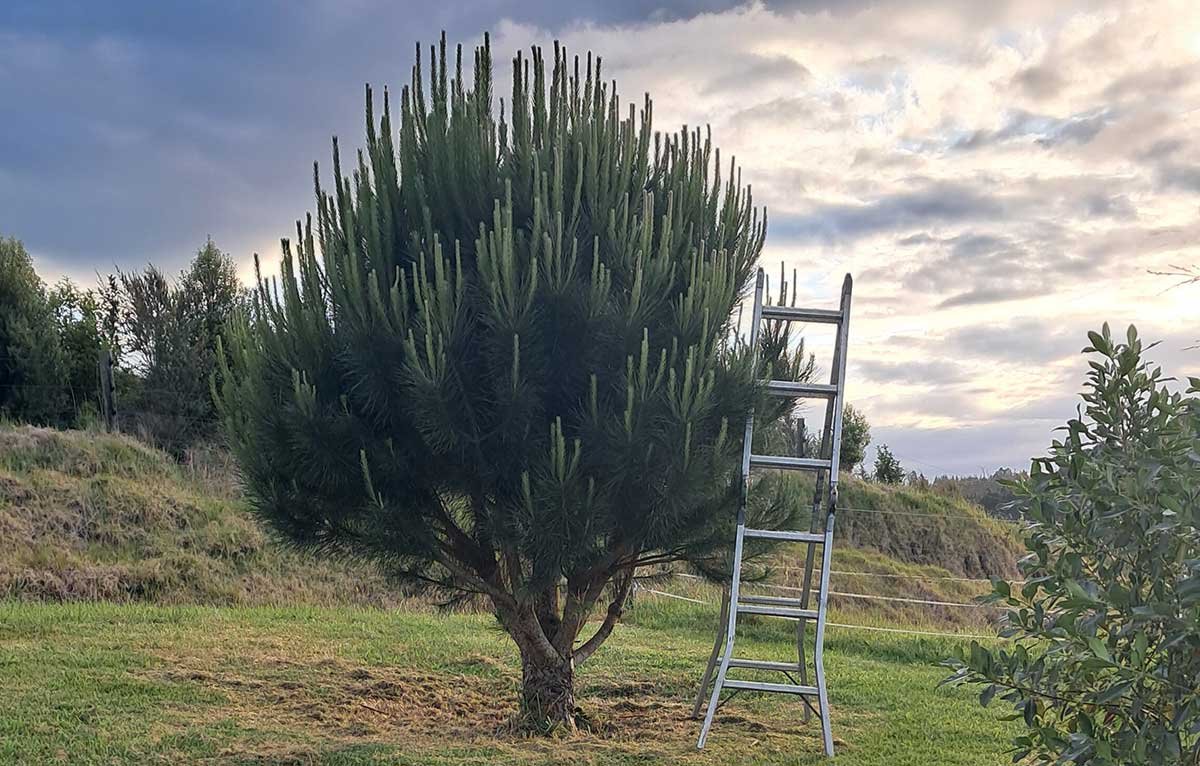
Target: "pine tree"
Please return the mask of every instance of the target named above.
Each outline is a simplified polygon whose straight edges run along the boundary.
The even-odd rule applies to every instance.
[[[738,338],[732,315],[754,272],[767,224],[732,162],[722,179],[720,154],[697,129],[665,137],[651,132],[651,100],[624,113],[614,85],[602,80],[600,58],[571,59],[557,43],[549,63],[538,48],[514,59],[511,99],[494,109],[489,41],[475,50],[473,88],[463,79],[461,46],[450,61],[444,38],[430,53],[427,88],[420,58],[401,96],[397,129],[386,90],[379,120],[369,86],[366,95],[367,145],[347,178],[334,139],[332,191],[316,176],[316,213],[297,225],[297,242],[283,241],[282,277],[259,282],[250,317],[230,334],[229,363],[217,376],[217,397],[254,509],[295,544],[320,551],[371,558],[403,576],[487,599],[520,652],[523,671],[521,709],[527,726],[577,725],[573,674],[605,641],[619,620],[637,568],[683,560],[704,571],[723,571],[739,493],[740,436],[751,408],[766,422],[782,416],[792,403],[763,396],[750,351]],[[787,326],[772,326],[762,334],[759,363],[776,377],[799,376],[803,360],[789,348]],[[751,487],[760,524],[779,523],[793,508],[759,483]],[[601,609],[599,626],[584,635],[585,621]]]

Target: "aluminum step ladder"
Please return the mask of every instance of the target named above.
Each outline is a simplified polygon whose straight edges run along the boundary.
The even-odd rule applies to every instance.
[[[725,593],[716,640],[695,701],[693,717],[697,717],[716,668],[716,673],[697,747],[703,748],[724,690],[734,692],[725,701],[744,690],[798,695],[804,703],[804,719],[814,711],[820,720],[825,756],[833,757],[833,743],[823,659],[823,648],[830,574],[844,403],[844,389],[852,281],[848,273],[844,280],[838,310],[763,305],[764,272],[760,269],[757,274],[749,343],[757,354],[760,323],[764,320],[833,324],[837,327],[829,384],[816,384],[778,380],[766,381],[768,393],[784,397],[824,399],[828,400],[819,456],[812,458],[752,454],[753,414],[746,421],[742,464],[742,490],[738,508],[731,583]],[[745,523],[749,478],[752,469],[802,470],[816,472],[812,519],[809,531],[752,530]],[[804,576],[800,598],[743,595],[739,592],[744,540],[748,538],[801,542],[806,545]],[[734,650],[738,616],[750,614],[797,620],[797,661],[777,662],[736,658]],[[789,683],[771,683],[728,678],[729,669],[781,672]],[[809,621],[816,621],[813,666],[815,685],[810,685],[804,647]],[[816,608],[809,604],[817,546],[822,549]],[[822,506],[825,511],[823,530],[818,527]],[[818,701],[816,711],[812,706],[813,697]]]

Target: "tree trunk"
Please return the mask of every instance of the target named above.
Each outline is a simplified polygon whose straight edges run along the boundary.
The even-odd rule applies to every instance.
[[[574,669],[572,660],[557,658],[548,660],[518,642],[521,652],[522,670],[521,715],[525,725],[536,731],[548,732],[561,727],[569,731],[577,729],[577,711],[574,694]]]
[[[519,648],[522,667],[522,684],[520,702],[520,726],[529,731],[547,733],[558,730],[574,731],[579,728],[590,728],[590,723],[576,706],[574,691],[575,662],[583,663],[607,639],[620,615],[632,583],[632,569],[616,583],[616,593],[600,626],[588,640],[576,648],[576,640],[610,575],[606,574],[586,588],[579,588],[569,593],[565,605],[560,608],[557,585],[551,591],[541,593],[532,601],[519,606],[513,598],[492,597],[498,620]]]

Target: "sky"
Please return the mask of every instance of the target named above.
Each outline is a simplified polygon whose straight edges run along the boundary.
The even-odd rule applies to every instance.
[[[573,51],[594,50],[630,101],[651,93],[657,130],[710,124],[716,144],[736,157],[770,221],[763,261],[777,288],[779,268],[797,284],[800,305],[833,306],[845,272],[855,276],[847,397],[868,416],[876,444],[887,443],[905,466],[929,476],[1027,467],[1075,410],[1084,376],[1086,332],[1106,321],[1121,332],[1132,322],[1146,339],[1161,341],[1149,354],[1169,375],[1200,375],[1200,286],[1152,273],[1200,263],[1200,2],[825,0],[774,3],[497,0],[434,3],[349,0],[178,3],[5,0],[0,13],[0,233],[22,238],[44,277],[93,284],[97,274],[154,263],[172,272],[182,268],[208,236],[234,257],[248,279],[256,251],[270,269],[295,220],[311,208],[311,162],[328,158],[330,135],[361,144],[364,85],[406,84],[416,41],[433,42],[441,30],[470,47],[489,30],[498,63],[520,48],[561,40]],[[829,338],[813,330],[806,339],[827,371]]]

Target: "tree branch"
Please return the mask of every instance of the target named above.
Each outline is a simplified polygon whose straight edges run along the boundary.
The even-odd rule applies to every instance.
[[[609,606],[604,620],[593,636],[572,653],[576,667],[582,665],[609,636],[623,613],[623,607],[632,586],[634,570],[628,569],[626,574],[621,575],[621,581],[617,587],[617,592]]]
[[[479,588],[499,606],[502,604],[515,610],[517,605],[513,596],[502,589],[495,583],[467,570],[447,552],[447,545],[438,540],[440,548],[434,551],[434,559],[458,578]]]

